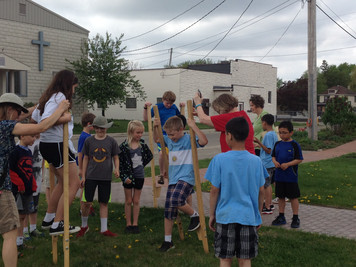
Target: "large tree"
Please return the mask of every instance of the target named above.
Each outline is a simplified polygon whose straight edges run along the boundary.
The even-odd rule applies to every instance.
[[[125,102],[127,97],[132,97],[140,99],[145,99],[145,94],[138,80],[135,80],[135,76],[131,76],[129,61],[120,56],[125,49],[120,47],[123,34],[118,38],[112,39],[110,34],[107,32],[105,38],[98,34],[93,38],[83,42],[81,49],[82,54],[81,58],[75,61],[68,61],[71,65],[79,80],[79,86],[76,90],[76,95],[79,101],[86,101],[91,108],[96,102],[102,110],[102,115],[105,116],[105,111],[109,105],[119,104],[121,107]]]
[[[307,78],[301,78],[294,81],[289,81],[284,83],[284,85],[277,90],[277,103],[282,111],[299,111],[301,112],[308,109],[308,82]]]

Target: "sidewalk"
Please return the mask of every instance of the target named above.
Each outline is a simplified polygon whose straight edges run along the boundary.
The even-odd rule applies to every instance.
[[[301,222],[301,226],[298,230],[315,233],[324,234],[332,236],[342,237],[356,240],[356,210],[348,210],[301,204],[299,214]],[[302,162],[309,162],[338,157],[344,154],[356,152],[356,141],[354,141],[335,148],[321,151],[303,151],[304,161]],[[145,184],[141,196],[141,206],[153,207],[152,180],[151,178],[145,178]],[[124,203],[124,195],[123,188],[121,183],[112,183],[112,202]],[[159,198],[157,199],[158,207],[164,208],[164,204],[167,187],[167,181],[161,188],[161,193]],[[262,215],[263,225],[270,226],[272,221],[278,214],[278,205],[274,205],[277,207],[273,215]],[[285,214],[288,223],[282,227],[287,229],[291,229],[290,226],[292,215],[290,204],[287,202]],[[203,193],[203,199],[205,216],[209,216],[209,193]],[[200,169],[200,176],[202,181],[205,181],[204,176],[207,169]],[[193,206],[197,211],[196,193],[193,196]]]

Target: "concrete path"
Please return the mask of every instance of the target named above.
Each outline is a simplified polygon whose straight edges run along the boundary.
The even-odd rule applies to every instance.
[[[301,204],[299,213],[301,222],[301,226],[298,230],[352,239],[356,240],[356,210],[348,210],[309,205]],[[313,151],[303,151],[304,161],[302,162],[309,162],[338,157],[344,154],[356,152],[356,141],[354,141],[335,148],[321,151],[311,152]],[[152,180],[151,178],[145,178],[145,183],[141,197],[141,206],[153,207]],[[112,183],[112,202],[124,203],[124,195],[123,188],[121,183]],[[275,205],[276,209],[272,215],[263,215],[263,225],[270,226],[272,221],[278,214],[278,205]],[[287,203],[285,212],[287,223],[283,228],[290,229],[292,214],[291,208],[289,203]],[[164,207],[165,196],[167,187],[167,183],[161,187],[161,194],[157,201],[159,207]],[[209,212],[209,193],[203,193],[203,199],[205,215],[208,216]],[[200,176],[203,182],[206,169],[200,169]],[[197,211],[196,200],[196,193],[193,196],[193,205]]]

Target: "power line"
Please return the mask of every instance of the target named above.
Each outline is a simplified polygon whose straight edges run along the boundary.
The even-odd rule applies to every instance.
[[[302,7],[301,7],[293,19],[289,24],[285,30],[276,42],[268,51],[259,61],[260,62],[274,49],[279,42],[284,36],[287,32],[297,17],[301,11],[302,9]]]
[[[316,4],[316,5],[318,8],[320,10],[331,20],[338,26],[353,38],[356,39],[356,37],[349,32],[338,23],[332,18],[321,8]]]
[[[148,46],[137,49],[126,51],[124,52],[126,53],[138,51],[146,49],[162,43],[166,41],[171,39],[187,30],[193,26],[197,23],[199,22],[210,14],[223,4],[226,0],[224,0],[221,2],[206,14],[192,24],[175,34],[165,39],[155,43]]]
[[[240,16],[230,28],[227,32],[221,39],[203,58],[204,59],[210,55],[210,53],[214,51],[217,47],[226,37],[234,27],[240,20],[245,13],[249,8],[253,2],[255,0],[251,0],[247,7],[246,8],[242,13]]]
[[[320,0],[336,17],[340,19],[340,21],[341,21],[352,31],[356,34],[356,33],[346,22],[331,9],[324,1]]]
[[[143,33],[136,36],[131,37],[123,40],[121,41],[127,41],[138,38],[139,37],[143,36],[156,30],[164,26],[170,22],[174,20],[188,12],[205,1],[207,0],[201,0],[201,1],[191,7],[183,12],[179,14],[173,18],[162,24],[154,28],[153,29]]]

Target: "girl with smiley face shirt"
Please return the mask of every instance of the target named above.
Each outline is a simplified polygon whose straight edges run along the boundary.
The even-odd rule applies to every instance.
[[[101,235],[113,237],[118,236],[107,229],[108,207],[108,203],[110,198],[112,175],[112,170],[114,169],[115,178],[119,178],[119,159],[118,155],[120,151],[117,143],[114,138],[107,135],[107,129],[112,126],[112,122],[108,123],[105,117],[99,116],[94,119],[93,124],[96,135],[86,138],[82,152],[84,156],[83,160],[82,179],[81,183],[84,184],[85,194],[86,201],[82,207],[82,222],[81,229],[76,236],[78,237],[84,236],[89,231],[88,222],[88,218],[96,187],[98,187],[98,199],[100,207]]]

